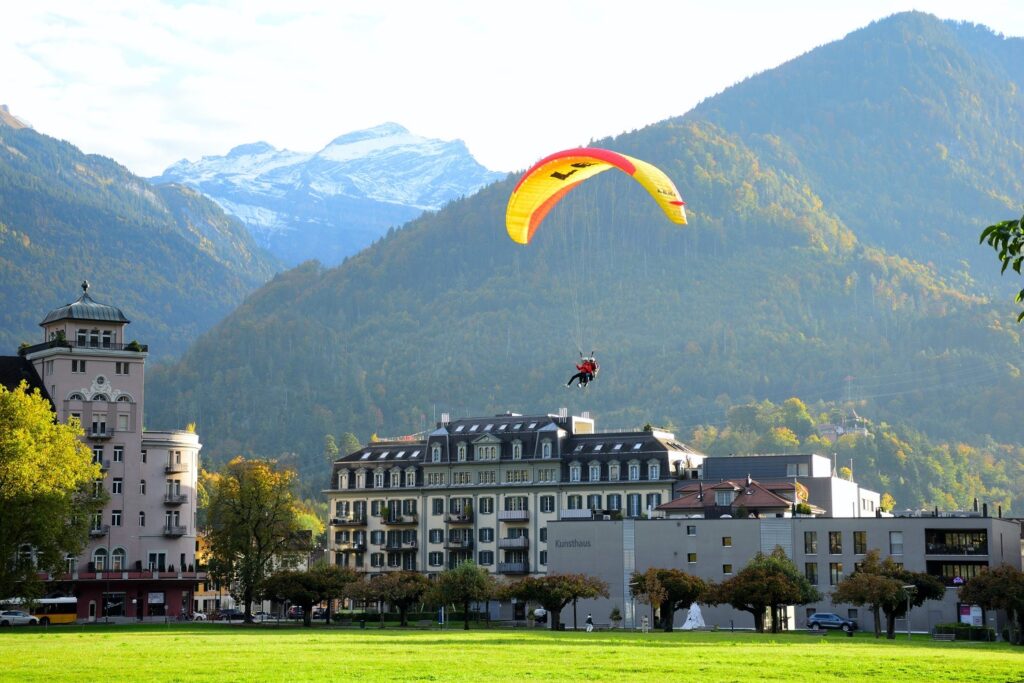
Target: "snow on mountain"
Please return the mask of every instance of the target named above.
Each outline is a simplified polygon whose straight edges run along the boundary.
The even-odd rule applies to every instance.
[[[168,168],[152,181],[158,183],[176,182],[197,188],[247,225],[257,241],[290,266],[313,257],[330,266],[369,244],[389,228],[407,222],[425,210],[435,210],[455,198],[468,195],[503,176],[478,164],[461,140],[446,141],[419,136],[392,122],[339,136],[315,154],[279,149],[263,141],[236,146],[223,156],[205,156],[196,162],[181,160]]]

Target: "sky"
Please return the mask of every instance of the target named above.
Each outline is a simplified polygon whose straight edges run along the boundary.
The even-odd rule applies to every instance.
[[[142,176],[156,175],[179,159],[223,154],[236,145],[260,140],[295,151],[316,151],[341,134],[393,121],[422,136],[463,140],[477,160],[492,170],[519,171],[550,152],[634,129],[680,114],[729,86],[895,12],[916,9],[949,19],[973,21],[1009,36],[1024,36],[1024,3],[1020,0],[849,1],[793,0],[540,1],[404,0],[162,2],[158,0],[5,3],[0,24],[0,101],[42,133],[71,141],[86,152],[108,155]]]

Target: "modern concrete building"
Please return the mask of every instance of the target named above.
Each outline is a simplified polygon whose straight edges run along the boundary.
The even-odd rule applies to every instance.
[[[959,605],[956,588],[984,567],[1006,564],[1021,568],[1021,522],[984,516],[974,513],[958,513],[954,515],[868,518],[802,517],[776,517],[756,519],[703,518],[627,519],[620,521],[556,521],[548,525],[549,572],[581,572],[598,576],[609,583],[611,598],[581,602],[580,613],[591,612],[603,623],[614,606],[625,616],[624,626],[631,629],[651,607],[633,602],[629,588],[632,573],[653,567],[676,568],[718,583],[743,568],[758,551],[768,553],[779,545],[825,597],[821,602],[790,610],[789,627],[803,628],[813,612],[832,612],[857,620],[861,628],[872,628],[870,612],[852,605],[833,605],[828,594],[872,548],[902,564],[909,570],[927,572],[942,579],[948,585],[944,600],[928,602],[910,613],[910,627],[916,631],[926,631],[940,623],[957,622],[963,613],[972,615],[972,606]],[[705,624],[721,628],[753,628],[753,616],[727,606],[702,607]],[[997,615],[983,614],[973,606],[973,616],[993,626]],[[675,624],[678,628],[687,617],[685,609],[676,614]],[[897,630],[906,630],[906,621],[899,620]]]
[[[643,517],[672,497],[673,485],[681,478],[694,478],[705,457],[678,442],[671,433],[656,430],[597,433],[589,416],[569,416],[564,410],[558,415],[525,416],[511,413],[496,416],[440,421],[436,429],[420,438],[376,442],[336,460],[327,496],[330,513],[329,551],[335,563],[371,573],[403,568],[435,573],[470,558],[495,573],[510,576],[545,573],[548,562],[547,524],[557,519]]]
[[[81,557],[67,557],[67,574],[52,577],[54,591],[68,591],[78,597],[79,618],[91,620],[101,617],[137,618],[174,616],[191,611],[191,594],[200,575],[195,566],[196,532],[196,487],[201,445],[196,434],[188,431],[143,431],[146,346],[126,339],[128,320],[119,308],[96,302],[89,296],[87,281],[78,300],[47,313],[42,322],[43,342],[19,350],[20,358],[29,363],[54,405],[58,419],[78,418],[86,432],[85,439],[103,473],[95,483],[96,492],[105,491],[110,497],[105,507],[92,521],[89,544]]]

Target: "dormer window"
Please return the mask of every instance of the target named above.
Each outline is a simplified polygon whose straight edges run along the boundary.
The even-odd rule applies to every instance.
[[[608,463],[608,481],[618,481],[620,477],[620,466],[618,462],[614,461]]]
[[[520,460],[522,457],[522,445],[521,441],[517,440],[512,442],[512,460]]]
[[[348,471],[339,471],[338,476],[338,489],[347,489],[349,482],[349,475]]]
[[[551,458],[552,452],[552,445],[550,441],[544,440],[541,447],[542,454],[542,458],[547,459]]]
[[[405,487],[416,487],[416,469],[411,467],[406,470],[405,475]]]
[[[356,488],[361,489],[366,488],[366,472],[361,470],[356,473]]]
[[[628,466],[628,479],[631,481],[636,481],[640,479],[640,464],[636,462],[631,462]]]
[[[581,468],[580,463],[574,462],[569,465],[569,478],[570,482],[581,482]]]
[[[393,488],[397,488],[401,486],[401,471],[396,467],[391,471],[390,476],[390,486]]]
[[[460,463],[466,461],[467,451],[465,443],[459,443],[457,450],[457,459]]]
[[[595,482],[600,481],[601,475],[601,468],[600,463],[591,463],[589,466],[589,481]]]
[[[649,462],[648,465],[648,480],[658,480],[660,477],[660,464],[656,462]]]
[[[441,446],[438,444],[434,444],[431,449],[431,461],[436,463],[441,461]]]
[[[384,488],[384,471],[376,471],[374,474],[374,488]]]
[[[732,505],[735,496],[735,492],[730,490],[725,491],[715,491],[715,505],[726,507]]]

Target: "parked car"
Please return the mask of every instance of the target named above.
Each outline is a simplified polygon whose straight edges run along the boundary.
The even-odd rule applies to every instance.
[[[312,619],[323,619],[326,615],[326,610],[321,607],[314,607],[312,611]]]
[[[856,622],[833,613],[815,613],[808,618],[808,626],[811,630],[832,629],[839,629],[845,632],[856,630],[857,626]]]
[[[205,613],[201,612],[194,612],[192,615],[192,621],[207,621],[208,617]]]
[[[302,619],[304,615],[304,611],[302,607],[294,605],[288,608],[287,615],[287,619]]]
[[[29,625],[37,625],[38,621],[35,617],[28,613],[20,610],[7,610],[5,611],[0,611],[0,626]]]
[[[220,609],[215,615],[215,619],[221,621],[225,621],[240,620],[244,619],[244,612],[240,610],[232,608]]]
[[[273,615],[269,612],[265,611],[258,611],[253,614],[254,620],[260,623],[273,620],[274,619]]]

